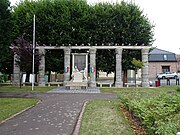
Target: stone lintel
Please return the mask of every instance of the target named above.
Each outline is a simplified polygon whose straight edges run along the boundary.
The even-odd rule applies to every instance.
[[[49,49],[67,49],[65,48],[74,49],[79,49],[77,50],[82,49],[89,49],[93,48],[98,49],[114,49],[118,48],[127,49],[134,50],[138,49],[136,50],[145,49],[149,49],[153,47],[151,46],[58,46],[60,47],[52,46],[37,46],[36,49],[42,49],[40,48]]]

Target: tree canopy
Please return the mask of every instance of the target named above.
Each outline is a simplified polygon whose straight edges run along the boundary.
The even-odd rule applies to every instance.
[[[40,0],[34,1],[26,0],[19,3],[14,9],[13,15],[14,21],[14,29],[13,33],[15,38],[23,35],[25,39],[31,42],[32,41],[33,23],[32,19],[34,14],[36,15],[36,40],[38,45],[42,46],[43,44],[48,45],[57,46],[61,46],[63,45],[68,46],[70,43],[72,46],[76,45],[96,45],[100,46],[103,44],[109,44],[113,45],[117,44],[118,46],[127,45],[138,46],[142,45],[147,46],[151,46],[154,40],[153,37],[153,26],[150,22],[148,18],[143,13],[139,6],[131,3],[127,3],[123,1],[119,4],[100,3],[95,5],[88,5],[87,1],[81,0]],[[106,70],[109,72],[114,70],[115,62],[115,52],[113,51],[105,50],[101,52],[98,52],[97,59],[99,62],[97,64],[99,68],[105,70],[104,66],[106,65]],[[127,69],[132,67],[131,60],[132,60],[131,56],[137,55],[138,59],[141,55],[135,51],[129,52],[128,50],[124,50],[123,53],[124,60],[123,61],[123,69]],[[51,62],[54,57],[57,64],[57,55],[53,56],[51,51],[47,51],[48,55],[51,55],[51,57],[46,57],[49,64],[45,67],[48,69],[58,66],[61,67],[60,63],[55,65]],[[102,60],[105,64],[101,64]],[[61,58],[59,62],[63,60]]]
[[[109,43],[122,45],[122,43],[125,45],[141,45],[143,44],[147,46],[152,44],[153,40],[153,26],[148,19],[143,13],[138,6],[130,3],[121,2],[121,4],[100,3],[94,6],[88,5],[86,1],[80,0],[44,0],[30,1],[26,0],[20,3],[14,10],[13,14],[16,21],[16,35],[17,37],[24,33],[26,37],[28,37],[31,42],[32,38],[32,22],[33,14],[37,15],[36,16],[36,38],[39,45],[43,44],[57,46],[55,45],[61,46],[62,44],[69,45],[69,44],[74,45],[76,44],[81,45],[83,42],[86,46],[89,42],[92,46],[96,43],[98,45],[102,45],[102,43]]]
[[[0,0],[0,72],[7,73],[9,74],[12,73],[12,63],[11,65],[12,59],[9,46],[10,46],[12,39],[11,35],[13,34],[11,34],[12,26],[11,11],[10,2],[7,0]]]
[[[32,58],[33,56],[32,52],[33,48],[32,44],[31,44],[22,37],[20,37],[15,40],[14,41],[12,45],[12,48],[13,52],[16,56],[16,62],[20,68],[22,72],[26,72],[31,73],[32,69],[32,60],[33,62]],[[39,65],[40,57],[38,51],[36,50],[34,54],[35,72],[36,74]]]

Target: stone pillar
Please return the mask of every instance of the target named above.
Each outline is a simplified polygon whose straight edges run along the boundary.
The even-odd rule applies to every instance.
[[[115,52],[116,50],[116,78],[115,87],[123,87],[122,76],[122,48],[118,47],[119,48],[116,48]]]
[[[143,48],[142,51],[142,61],[144,64],[143,68],[142,69],[142,87],[149,87],[149,80],[148,76],[149,78],[148,73],[148,59],[149,49],[145,48]]]
[[[13,81],[12,79],[13,83],[13,86],[19,86],[20,84],[20,69],[19,64],[18,66],[16,62],[17,60],[17,56],[15,53],[14,57],[13,70]]]
[[[96,48],[91,48],[90,50],[89,48],[90,56],[90,78],[89,87],[94,88],[96,87]]]
[[[45,49],[41,48],[39,50],[39,54],[41,57],[39,65],[39,79],[38,84],[39,86],[43,86],[44,88],[45,84]]]
[[[65,48],[64,51],[64,86],[68,80],[69,82],[70,80],[70,57],[71,49],[69,48]]]
[[[72,54],[72,72],[74,72],[75,68],[74,70],[75,66],[74,63],[75,59],[74,61],[75,57],[74,59],[74,54]],[[77,66],[77,65],[76,64],[76,66]]]

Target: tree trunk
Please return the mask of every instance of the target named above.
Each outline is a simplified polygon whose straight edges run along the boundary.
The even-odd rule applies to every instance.
[[[58,79],[57,78],[57,72],[55,72],[55,81],[56,83]]]
[[[35,82],[38,82],[38,76],[36,72],[35,77]]]
[[[128,82],[127,75],[127,70],[124,70],[123,73],[124,73],[123,76],[123,84]]]
[[[48,82],[51,82],[51,71],[48,71]]]
[[[137,71],[135,70],[134,69],[135,73],[135,88],[136,86],[136,77]]]
[[[19,84],[21,89],[22,84],[23,72],[20,72],[20,81],[19,79],[20,82]]]

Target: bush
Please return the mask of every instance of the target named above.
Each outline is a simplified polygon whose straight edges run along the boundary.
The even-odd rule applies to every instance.
[[[171,94],[164,93],[155,97],[149,98],[129,98],[126,96],[122,96],[120,97],[122,102],[129,110],[135,117],[139,118],[140,121],[145,128],[146,128],[149,135],[173,135],[180,130],[179,124],[180,122],[180,95],[179,93]],[[141,95],[137,95],[136,97],[141,97]]]
[[[178,92],[180,92],[180,87],[177,87],[176,90]]]
[[[6,82],[8,78],[6,74],[1,74],[0,72],[0,83]]]

